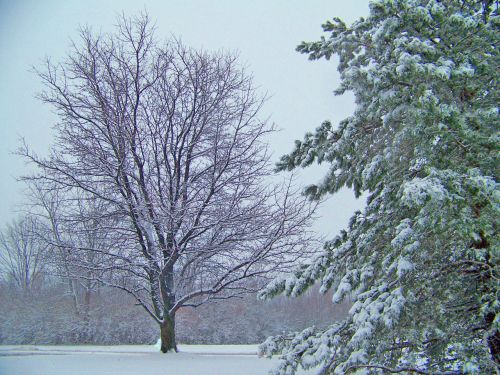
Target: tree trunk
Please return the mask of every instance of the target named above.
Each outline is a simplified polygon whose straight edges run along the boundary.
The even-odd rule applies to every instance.
[[[175,336],[175,312],[170,313],[170,309],[174,306],[175,300],[175,294],[173,290],[174,283],[173,274],[173,265],[170,265],[162,270],[160,274],[160,291],[163,304],[163,321],[160,326],[161,338],[161,352],[165,353],[172,350],[177,351]]]
[[[175,316],[171,316],[166,314],[164,318],[164,322],[160,325],[161,341],[161,352],[166,353],[172,350],[176,352],[178,351],[177,349],[175,335]]]

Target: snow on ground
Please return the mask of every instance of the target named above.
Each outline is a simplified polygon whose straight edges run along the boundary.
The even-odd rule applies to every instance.
[[[160,354],[154,346],[136,345],[106,346],[82,346],[0,346],[0,375],[132,375],[143,374],[166,375],[253,375],[266,374],[278,364],[278,359],[257,358],[257,345],[179,345],[179,353]],[[297,374],[304,375],[313,375],[314,371],[304,371]]]

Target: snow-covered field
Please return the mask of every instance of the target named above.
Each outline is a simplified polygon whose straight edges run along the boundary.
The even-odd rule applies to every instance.
[[[166,375],[250,375],[267,374],[269,370],[277,365],[278,359],[257,358],[257,345],[179,345],[179,353],[160,354],[154,346],[136,345],[108,346],[85,346],[0,346],[0,375],[132,375],[143,374]],[[314,374],[314,372],[303,372],[298,373],[304,375]]]

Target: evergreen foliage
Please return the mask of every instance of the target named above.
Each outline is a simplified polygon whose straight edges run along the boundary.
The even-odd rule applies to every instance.
[[[497,373],[500,361],[499,274],[499,246],[498,225],[500,197],[498,182],[498,106],[499,32],[498,3],[490,1],[433,0],[379,0],[371,3],[369,16],[349,26],[337,18],[322,27],[329,34],[318,42],[300,44],[297,49],[314,60],[338,55],[342,82],[335,94],[353,91],[356,99],[356,111],[336,127],[327,121],[296,144],[293,151],[279,161],[278,170],[289,170],[317,163],[330,163],[329,172],[319,184],[308,186],[306,193],[314,200],[345,187],[353,188],[357,196],[368,194],[366,209],[353,215],[348,228],[326,245],[311,262],[298,268],[294,274],[276,279],[260,297],[268,298],[281,293],[296,297],[318,281],[323,292],[332,289],[334,303],[350,298],[353,303],[348,318],[325,329],[310,328],[292,335],[269,338],[260,348],[267,355],[282,353],[283,361],[275,374],[292,374],[299,368],[320,367],[322,373],[447,373]]]

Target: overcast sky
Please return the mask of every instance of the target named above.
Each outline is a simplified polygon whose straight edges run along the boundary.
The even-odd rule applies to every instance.
[[[302,41],[314,41],[322,35],[321,24],[336,15],[349,22],[368,14],[368,0],[302,0],[255,0],[251,1],[235,0],[216,1],[188,0],[163,0],[142,2],[134,0],[107,1],[99,0],[0,0],[0,226],[14,218],[23,198],[23,185],[15,179],[29,170],[25,163],[12,153],[18,147],[20,137],[24,137],[29,145],[43,155],[51,144],[51,127],[57,119],[46,105],[41,104],[35,97],[41,86],[31,67],[41,65],[41,60],[47,56],[56,62],[66,55],[71,39],[77,41],[78,26],[89,25],[96,30],[111,31],[118,13],[133,15],[145,9],[157,24],[157,37],[166,38],[172,35],[180,37],[185,44],[210,50],[226,49],[239,52],[241,63],[246,65],[263,93],[267,92],[270,97],[262,113],[283,130],[269,139],[275,160],[292,149],[294,139],[301,139],[306,131],[311,131],[327,119],[337,122],[352,113],[354,106],[352,96],[335,97],[332,93],[339,83],[335,60],[310,62],[306,57],[295,52],[296,45]],[[329,200],[319,211],[321,218],[316,227],[324,234],[330,236],[346,225],[347,221],[354,209],[362,207],[362,202],[355,201],[351,192],[343,191]],[[302,173],[300,180],[304,183],[313,182],[322,175],[317,169]]]

